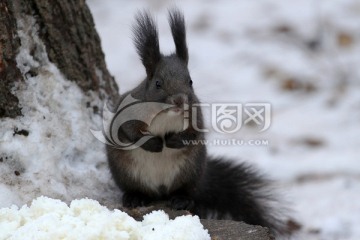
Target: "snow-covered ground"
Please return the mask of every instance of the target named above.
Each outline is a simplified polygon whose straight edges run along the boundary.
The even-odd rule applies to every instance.
[[[266,102],[272,105],[271,127],[267,130],[258,134],[258,128],[244,125],[239,132],[229,135],[209,133],[208,139],[241,139],[247,142],[254,139],[265,140],[261,145],[221,146],[209,146],[209,151],[214,154],[227,156],[252,163],[279,182],[279,188],[293,210],[293,214],[303,227],[297,239],[360,239],[360,84],[360,2],[356,0],[337,0],[329,1],[307,0],[281,1],[274,0],[244,1],[223,0],[201,1],[184,0],[175,4],[185,12],[188,31],[187,35],[190,55],[189,66],[196,91],[202,102],[241,103]],[[131,41],[131,26],[137,9],[149,9],[156,16],[160,33],[160,47],[164,53],[172,52],[174,47],[166,18],[167,8],[174,6],[174,1],[158,0],[117,1],[113,0],[100,1],[90,0],[88,3],[94,16],[97,29],[100,35],[108,66],[123,92],[137,85],[145,74]]]

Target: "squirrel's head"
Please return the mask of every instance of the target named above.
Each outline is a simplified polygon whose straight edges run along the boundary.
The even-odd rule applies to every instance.
[[[188,63],[188,51],[186,41],[186,36],[184,18],[181,11],[174,9],[169,12],[169,22],[176,49],[176,52],[166,57],[160,53],[159,44],[158,31],[155,22],[149,13],[145,12],[139,12],[136,17],[136,22],[133,29],[135,46],[146,71],[147,76],[146,80],[146,88],[144,100],[149,101],[168,103],[181,107],[186,103],[192,103],[197,100],[192,87],[192,81],[187,67]]]

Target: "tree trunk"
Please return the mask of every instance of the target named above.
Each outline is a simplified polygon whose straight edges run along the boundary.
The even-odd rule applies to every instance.
[[[16,81],[25,81],[16,65],[16,56],[21,43],[17,34],[18,27],[17,21],[31,16],[36,20],[36,24],[39,26],[39,37],[45,45],[49,60],[56,65],[69,81],[74,81],[84,91],[94,90],[103,100],[108,97],[113,98],[117,96],[118,88],[113,78],[107,70],[103,54],[100,43],[100,39],[94,27],[94,22],[91,14],[84,0],[69,0],[65,1],[57,0],[1,0],[0,5],[0,34],[0,117],[15,117],[21,115],[21,107],[17,98],[12,91]],[[37,69],[30,69],[28,74],[35,75]]]
[[[15,62],[16,52],[20,44],[20,43],[16,36],[16,32],[17,28],[16,23],[16,19],[13,13],[13,8],[12,4],[8,4],[8,2],[2,1],[0,4],[0,117],[15,117],[21,114],[20,108],[18,105],[19,102],[16,96],[11,93],[11,89],[14,81],[21,81],[21,74],[19,70],[16,66],[16,60]]]

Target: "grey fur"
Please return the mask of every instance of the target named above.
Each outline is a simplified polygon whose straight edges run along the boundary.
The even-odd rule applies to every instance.
[[[119,138],[129,142],[134,142],[145,136],[152,136],[149,140],[138,148],[131,150],[123,150],[107,146],[109,166],[114,179],[117,184],[124,192],[122,204],[126,207],[134,207],[144,205],[156,200],[168,200],[171,207],[178,209],[187,209],[203,217],[212,216],[224,219],[230,218],[268,227],[274,232],[285,233],[284,223],[272,211],[272,193],[268,194],[268,181],[250,167],[244,164],[236,165],[219,158],[213,158],[207,155],[205,145],[199,144],[185,145],[183,140],[204,140],[204,133],[195,130],[192,124],[184,126],[184,111],[178,111],[187,104],[191,107],[199,102],[192,86],[192,81],[187,67],[188,61],[184,18],[179,10],[174,9],[169,12],[169,21],[177,52],[167,56],[161,55],[159,51],[159,43],[157,30],[153,18],[146,12],[142,12],[137,15],[134,30],[135,37],[134,42],[147,74],[146,78],[134,89],[122,95],[120,102],[129,94],[142,102],[154,102],[172,104],[177,111],[170,109],[157,114],[149,125],[139,121],[130,121],[122,125],[118,132]],[[196,113],[196,127],[203,129],[203,118],[200,108]],[[189,111],[189,119],[192,119],[192,111]]]

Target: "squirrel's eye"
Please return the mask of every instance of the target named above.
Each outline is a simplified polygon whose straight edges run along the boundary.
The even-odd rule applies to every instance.
[[[156,81],[156,88],[158,89],[162,88],[161,87],[160,81]]]
[[[194,85],[193,84],[193,81],[191,79],[189,82],[190,86]]]

